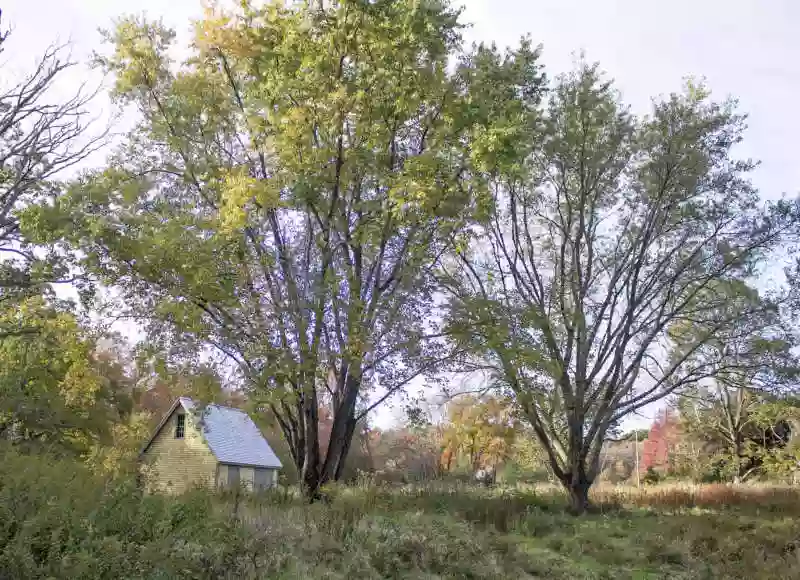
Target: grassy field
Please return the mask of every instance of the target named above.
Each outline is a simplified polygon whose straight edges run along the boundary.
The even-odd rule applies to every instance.
[[[557,490],[510,490],[411,488],[392,490],[365,488],[337,490],[330,505],[306,507],[275,497],[239,506],[241,524],[253,530],[255,537],[270,538],[269,578],[325,577],[330,578],[637,578],[800,578],[800,493],[788,488],[735,488],[724,486],[686,487],[664,486],[639,490],[632,488],[600,488],[593,495],[600,511],[578,519],[564,512],[565,500]]]
[[[599,488],[593,493],[598,512],[578,518],[566,514],[566,501],[557,489],[494,489],[436,486],[393,489],[365,486],[331,489],[329,502],[308,506],[288,491],[240,500],[197,491],[178,498],[142,495],[131,479],[106,481],[69,462],[7,454],[0,460],[0,580],[51,579],[284,579],[317,578],[340,579],[478,579],[699,578],[800,579],[800,491],[788,488],[707,486],[703,487]]]

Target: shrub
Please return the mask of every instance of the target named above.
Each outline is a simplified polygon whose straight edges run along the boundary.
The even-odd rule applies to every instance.
[[[644,484],[652,485],[656,484],[660,482],[662,478],[661,474],[655,470],[652,466],[649,466],[646,471],[644,476],[642,480]]]

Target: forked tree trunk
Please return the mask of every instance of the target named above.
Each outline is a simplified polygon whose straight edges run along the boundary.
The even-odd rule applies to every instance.
[[[303,496],[311,503],[324,498],[321,489],[326,483],[337,480],[341,477],[351,445],[357,423],[355,409],[359,385],[358,381],[351,377],[343,399],[335,408],[329,441],[324,456],[321,452],[319,441],[319,417],[316,392],[306,400],[298,403],[296,409],[301,421],[281,422],[285,437],[289,441],[293,459],[300,475],[300,482]]]

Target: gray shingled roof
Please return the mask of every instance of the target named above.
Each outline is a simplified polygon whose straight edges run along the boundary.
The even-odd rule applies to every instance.
[[[282,464],[263,436],[258,428],[247,413],[238,409],[210,404],[203,408],[201,418],[203,435],[213,453],[219,462],[233,464],[270,468],[281,468]],[[189,412],[199,410],[197,404],[189,398],[179,397],[180,404]]]

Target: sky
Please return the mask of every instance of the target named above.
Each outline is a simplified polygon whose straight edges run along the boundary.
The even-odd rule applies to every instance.
[[[800,188],[800,168],[795,141],[800,134],[800,112],[795,108],[800,90],[800,36],[796,27],[800,19],[800,3],[795,0],[674,0],[667,2],[652,0],[464,0],[464,20],[472,24],[465,36],[468,41],[494,42],[499,46],[515,45],[523,34],[543,45],[543,60],[551,77],[572,68],[579,53],[584,52],[587,60],[599,62],[636,113],[646,113],[652,98],[680,90],[687,77],[704,78],[715,98],[737,97],[742,111],[749,114],[749,130],[737,154],[762,161],[752,178],[766,199],[797,193]],[[2,0],[2,28],[14,28],[3,59],[3,75],[28,68],[51,41],[72,41],[74,58],[85,61],[101,40],[97,28],[110,27],[115,17],[132,11],[161,19],[186,39],[190,19],[202,15],[202,5],[196,0]],[[377,423],[390,423],[394,412],[388,408],[377,415]],[[92,76],[86,71],[76,70],[73,79],[76,84]]]

